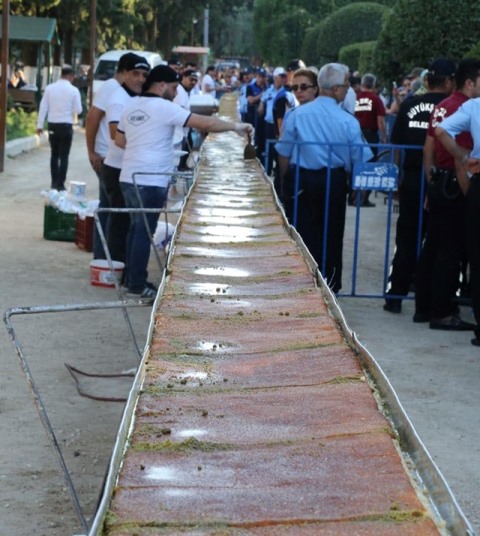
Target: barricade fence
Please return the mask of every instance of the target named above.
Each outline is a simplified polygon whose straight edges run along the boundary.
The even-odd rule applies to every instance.
[[[331,208],[332,170],[333,161],[338,161],[338,153],[347,150],[351,154],[356,154],[360,163],[363,159],[363,153],[368,146],[376,155],[366,163],[353,165],[348,172],[349,191],[356,192],[354,212],[347,210],[346,215],[346,232],[343,245],[347,252],[344,256],[344,264],[350,274],[342,279],[351,281],[349,287],[336,294],[341,297],[372,298],[385,298],[389,287],[389,276],[392,259],[392,227],[395,222],[393,215],[399,208],[400,191],[404,173],[405,150],[422,153],[424,147],[411,145],[373,144],[338,144],[311,142],[281,142],[285,145],[294,145],[290,159],[289,173],[289,198],[287,199],[283,190],[285,184],[280,182],[278,159],[274,146],[279,140],[267,139],[264,157],[264,169],[269,170],[272,163],[270,159],[273,158],[276,164],[270,177],[281,201],[289,223],[297,229],[301,207],[301,196],[305,194],[302,188],[302,169],[300,165],[302,152],[302,147],[315,145],[322,152],[328,164],[323,170],[326,177],[325,193],[323,206],[319,206],[323,219],[323,237],[321,245],[322,254],[317,262],[319,271],[325,276],[328,262],[328,242]],[[418,225],[416,231],[416,257],[420,255],[424,235],[425,221],[425,175],[421,153],[418,158],[422,163],[418,171]],[[365,213],[361,204],[361,193],[366,189],[384,197],[384,208],[378,207],[363,217]],[[389,298],[413,299],[409,297],[389,294]],[[378,281],[371,281],[372,274],[378,274]],[[362,276],[359,275],[359,266],[362,266]],[[379,241],[383,241],[383,248],[379,246]],[[291,207],[286,210],[287,203]]]

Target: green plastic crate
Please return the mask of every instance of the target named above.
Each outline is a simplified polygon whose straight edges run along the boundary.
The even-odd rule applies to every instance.
[[[44,228],[43,237],[47,240],[75,242],[76,222],[76,213],[65,213],[60,211],[54,207],[47,205],[46,204],[44,212]]]

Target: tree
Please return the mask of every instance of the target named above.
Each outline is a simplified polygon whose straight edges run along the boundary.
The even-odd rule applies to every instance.
[[[391,12],[386,16],[382,30],[378,39],[374,54],[375,70],[384,80],[392,80],[416,66],[426,66],[434,59],[438,57],[448,57],[455,60],[462,58],[465,53],[477,43],[480,27],[480,3],[467,0],[439,0],[435,2],[428,0],[398,0]]]
[[[373,53],[376,45],[376,41],[369,41],[367,42],[350,44],[341,48],[339,52],[339,62],[348,65],[351,70],[353,71],[357,70],[364,74],[367,72],[371,72],[373,68]]]
[[[314,25],[332,12],[335,8],[334,0],[254,0],[253,25],[257,48],[261,56],[271,64],[285,64],[293,58],[303,57],[305,36]]]
[[[336,11],[321,23],[318,27],[317,49],[316,50],[319,63],[329,62],[338,60],[338,55],[341,48],[349,44],[376,40],[382,28],[382,24],[383,16],[387,9],[386,7],[380,4],[372,2],[357,2],[346,6]]]

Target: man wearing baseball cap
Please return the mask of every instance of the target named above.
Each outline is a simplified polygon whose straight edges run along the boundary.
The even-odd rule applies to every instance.
[[[198,82],[198,75],[196,71],[191,69],[188,69],[181,74],[181,80],[177,87],[177,94],[174,101],[186,110],[190,110],[190,92]],[[190,129],[186,127],[177,127],[174,142],[179,149],[189,152],[192,145],[191,140],[189,142]],[[179,171],[185,169],[185,165],[189,154],[186,154],[181,157],[178,167]]]
[[[102,175],[108,200],[111,208],[124,208],[125,204],[119,183],[120,170],[122,166],[123,152],[114,142],[117,126],[124,108],[132,97],[140,94],[150,68],[146,59],[139,55],[131,53],[121,58],[124,71],[124,79],[122,85],[111,94],[106,106],[105,113],[110,135],[109,145],[102,171]],[[107,240],[110,254],[113,260],[125,262],[126,237],[128,232],[129,222],[129,214],[111,213],[107,223]]]
[[[133,52],[127,52],[121,56],[117,66],[116,74],[111,78],[105,81],[94,95],[93,102],[86,117],[85,128],[85,136],[89,160],[99,180],[99,208],[110,208],[108,198],[102,176],[103,164],[108,151],[110,137],[108,124],[105,115],[105,111],[111,96],[122,84],[124,80],[124,75],[130,64],[130,59],[137,57]],[[96,226],[94,230],[93,253],[94,259],[105,259],[105,253]],[[104,235],[108,238],[107,229],[107,225],[110,214],[106,213],[99,213],[99,218]]]
[[[428,93],[406,99],[401,105],[392,129],[391,144],[418,146],[418,149],[404,149],[402,180],[400,188],[399,215],[397,222],[396,237],[396,249],[392,264],[387,295],[384,310],[391,313],[400,313],[402,308],[402,298],[407,295],[416,271],[419,230],[421,241],[424,234],[426,214],[424,210],[422,228],[419,229],[423,201],[420,197],[423,179],[423,147],[426,139],[430,116],[435,107],[453,91],[456,66],[450,59],[440,58],[431,63],[427,77]]]
[[[278,138],[277,131],[277,127],[275,123],[274,110],[274,102],[277,95],[285,85],[287,73],[283,67],[276,67],[273,72],[273,83],[264,93],[261,99],[258,114],[264,117],[265,125],[265,139],[269,140]],[[267,172],[269,176],[273,168],[273,163],[275,152],[274,145],[270,143],[269,150]]]
[[[213,117],[194,114],[173,102],[181,76],[168,66],[160,65],[152,69],[147,78],[142,95],[127,104],[119,123],[116,135],[116,145],[125,149],[120,179],[120,183],[127,207],[141,208],[138,198],[139,193],[143,208],[162,208],[165,202],[169,183],[173,169],[174,153],[173,135],[176,127],[194,128],[208,132],[234,131],[240,135],[253,132],[250,124],[225,121]],[[128,238],[128,247],[126,260],[127,278],[127,297],[151,300],[156,296],[156,289],[147,280],[147,269],[150,252],[150,242],[142,214],[132,214]],[[154,234],[160,214],[146,214],[150,232]],[[135,188],[133,174],[141,172],[135,177],[138,193]]]

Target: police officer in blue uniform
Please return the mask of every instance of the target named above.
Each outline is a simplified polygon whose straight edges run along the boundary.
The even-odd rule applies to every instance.
[[[348,186],[348,177],[355,163],[367,162],[373,155],[363,138],[358,120],[340,107],[338,103],[342,102],[349,87],[349,71],[347,66],[336,63],[329,63],[321,68],[318,76],[319,96],[312,102],[296,108],[290,115],[280,140],[276,145],[278,156],[280,176],[282,181],[298,164],[299,168],[300,188],[298,195],[298,216],[296,228],[317,263],[322,274],[333,292],[337,293],[341,289],[343,240]],[[328,207],[328,220],[326,234],[324,227],[325,211]],[[330,184],[330,191],[328,201],[326,195],[328,180]],[[324,234],[326,241],[326,257],[323,256],[324,242]],[[301,144],[301,142],[317,142],[318,144]]]

